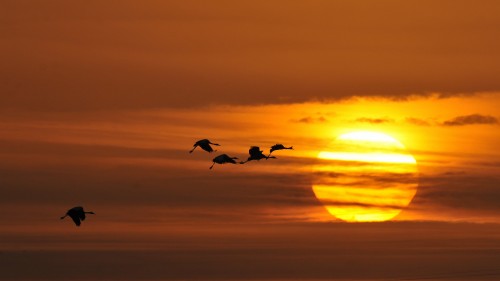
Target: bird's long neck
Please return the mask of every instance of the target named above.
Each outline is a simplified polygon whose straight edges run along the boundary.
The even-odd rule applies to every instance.
[[[67,214],[59,218],[61,219],[61,220],[65,218],[67,216],[69,216]]]
[[[83,212],[86,214],[95,214],[95,213],[90,211],[88,212]]]

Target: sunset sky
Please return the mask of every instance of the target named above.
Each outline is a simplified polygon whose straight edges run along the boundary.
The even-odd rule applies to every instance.
[[[0,1],[0,245],[0,280],[451,280],[498,280],[500,274],[500,3],[496,1],[149,1],[11,1]],[[277,159],[254,161],[241,165],[216,165],[211,171],[212,158],[224,152],[245,161],[250,146],[260,146],[266,155],[276,142],[295,149],[273,152]],[[349,216],[354,210],[397,210],[393,219],[383,222],[346,222],[330,214],[333,208]],[[356,133],[389,138],[379,160],[368,159],[365,142],[343,143],[342,138]],[[58,220],[69,208],[80,205],[93,212],[77,229],[70,220]],[[206,138],[221,145],[211,154],[198,149],[188,154],[197,140]],[[415,160],[403,169],[399,160],[387,160],[389,154]],[[326,198],[318,201],[318,185],[325,187]],[[348,159],[353,146],[357,161]]]

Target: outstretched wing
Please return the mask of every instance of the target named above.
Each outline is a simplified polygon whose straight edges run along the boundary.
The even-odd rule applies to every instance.
[[[208,152],[213,152],[213,150],[211,146],[207,143],[203,143],[198,145],[204,150]]]
[[[223,162],[228,162],[232,160],[231,157],[226,154],[221,154],[223,155],[219,155],[219,156]]]
[[[74,222],[77,226],[80,226],[81,222],[80,221],[83,213],[83,217],[82,221],[85,217],[84,211],[83,207],[79,206],[78,206],[68,210],[67,215],[71,217]]]
[[[196,145],[208,144],[210,141],[207,139],[200,139],[202,140],[198,140],[195,144]]]
[[[218,156],[222,158],[222,163],[231,163],[236,164],[236,162],[233,158],[226,154],[221,154],[223,155]]]
[[[275,150],[283,149],[284,147],[284,145],[280,144],[276,144],[272,146],[272,149]]]
[[[70,215],[70,216],[76,225],[76,226],[80,226],[81,223],[79,217],[73,214],[74,215]]]
[[[250,148],[249,151],[250,156],[257,156],[261,154],[262,152],[259,147],[255,146],[254,146]]]

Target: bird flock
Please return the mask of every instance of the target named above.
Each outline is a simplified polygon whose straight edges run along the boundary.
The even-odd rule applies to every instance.
[[[276,144],[271,147],[267,156],[263,152],[258,146],[251,146],[249,150],[249,156],[246,161],[242,161],[238,162],[235,160],[240,160],[236,157],[232,157],[226,154],[221,154],[212,159],[213,163],[209,169],[213,168],[215,164],[224,164],[228,163],[235,164],[244,164],[250,161],[256,160],[267,159],[271,158],[276,160],[276,157],[271,155],[274,151],[279,150],[290,150],[294,148],[292,146],[286,147],[281,144]],[[80,226],[82,221],[86,220],[86,214],[96,214],[93,212],[88,212],[84,210],[82,206],[77,206],[68,210],[65,215],[60,218],[62,220],[68,216],[72,219],[76,226]],[[220,144],[214,143],[207,139],[203,139],[196,142],[195,143],[189,153],[191,153],[198,147],[202,148],[201,149],[210,153],[218,151],[212,148],[212,146],[220,146]]]
[[[213,163],[209,168],[209,170],[213,168],[215,164],[224,164],[228,163],[235,164],[244,164],[250,161],[256,160],[267,159],[271,158],[276,160],[276,157],[271,155],[274,151],[278,150],[293,149],[293,147],[286,147],[281,144],[276,144],[271,147],[268,156],[264,155],[263,151],[257,146],[251,146],[249,150],[249,156],[246,161],[241,161],[239,162],[235,161],[240,159],[237,157],[232,157],[226,154],[221,154],[212,159]],[[198,147],[210,153],[218,151],[213,149],[211,145],[220,146],[220,144],[214,143],[207,139],[197,140],[193,146],[193,149],[188,152],[191,153]]]

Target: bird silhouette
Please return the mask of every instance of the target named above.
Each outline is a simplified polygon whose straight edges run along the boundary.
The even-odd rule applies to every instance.
[[[210,169],[212,169],[215,164],[223,164],[227,163],[236,164],[238,163],[234,160],[239,158],[235,157],[231,157],[226,154],[221,154],[214,158],[213,159],[213,163]]]
[[[260,148],[256,146],[252,146],[251,148],[250,146],[249,153],[250,155],[246,161],[239,162],[241,163],[239,164],[243,164],[249,161],[256,160],[272,158],[277,158],[273,156],[266,156],[264,155],[262,150],[260,150]]]
[[[211,141],[207,139],[203,139],[198,141],[193,145],[193,149],[188,152],[191,153],[199,146],[202,149],[210,153],[215,151],[214,150],[210,145],[220,146],[219,144],[210,142]]]
[[[60,218],[61,220],[65,218],[66,216],[70,216],[76,225],[76,226],[80,226],[81,222],[85,220],[86,216],[85,214],[94,214],[94,212],[85,212],[83,208],[84,207],[78,206],[68,210],[65,215]]]
[[[280,144],[276,144],[271,147],[270,152],[268,156],[269,156],[274,152],[272,151],[281,150],[289,149],[293,150],[293,146],[289,147],[285,147],[284,145]]]

